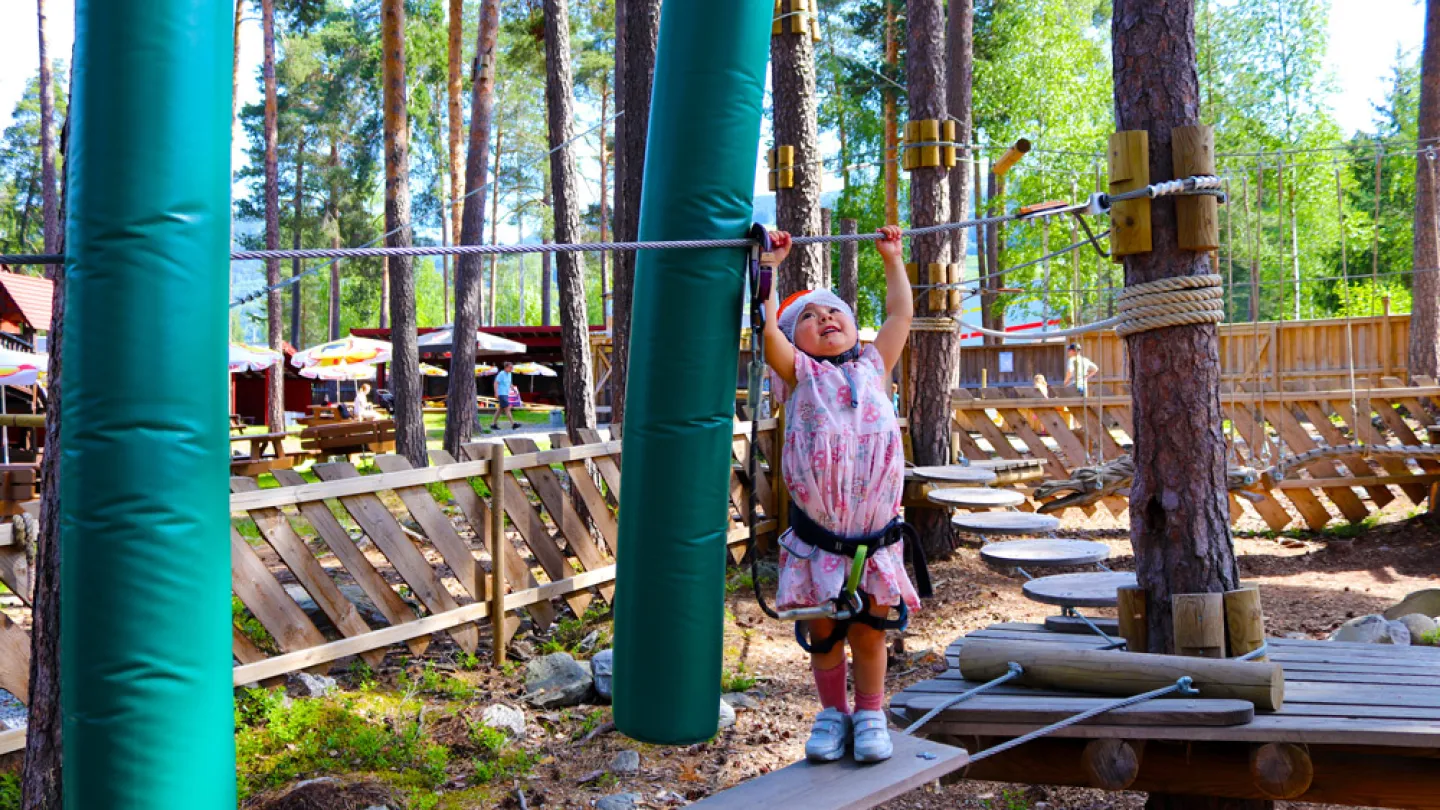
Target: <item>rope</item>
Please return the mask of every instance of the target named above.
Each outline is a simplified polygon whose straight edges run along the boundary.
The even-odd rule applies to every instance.
[[[970,757],[971,764],[1015,748],[1023,744],[1049,735],[1102,714],[1175,693],[1190,695],[1198,694],[1198,690],[1194,689],[1192,677],[1187,676],[1179,678],[1173,685],[1099,706],[1007,741],[975,754]]]
[[[1115,331],[1121,337],[1161,328],[1185,325],[1220,323],[1224,321],[1223,278],[1217,274],[1165,278],[1143,284],[1128,286],[1117,297],[1118,316]]]
[[[1284,480],[1293,468],[1303,466],[1319,459],[1349,455],[1356,455],[1364,457],[1435,458],[1440,456],[1440,445],[1373,445],[1357,443],[1330,447],[1318,447],[1307,452],[1285,458],[1265,470],[1263,475],[1275,481]]]
[[[908,735],[913,733],[943,711],[1017,677],[1023,673],[1023,669],[1019,663],[1009,662],[1007,673],[981,685],[948,699],[929,711],[916,721],[905,728],[903,733]]]
[[[1048,513],[1072,507],[1087,505],[1130,485],[1135,475],[1135,465],[1131,456],[1126,454],[1108,462],[1078,467],[1072,470],[1068,479],[1046,480],[1033,490],[1032,497],[1038,500],[1068,492],[1072,494],[1042,504],[1038,512]],[[1260,481],[1261,473],[1251,467],[1239,466],[1228,466],[1226,476],[1227,491],[1242,490]],[[1440,455],[1440,447],[1435,452]]]

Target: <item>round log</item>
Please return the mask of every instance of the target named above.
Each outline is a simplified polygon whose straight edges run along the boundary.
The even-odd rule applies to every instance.
[[[1225,658],[1225,621],[1223,595],[1219,593],[1200,593],[1196,594],[1175,594],[1171,596],[1174,633],[1174,652],[1180,655],[1219,659]]]
[[[1135,572],[1082,572],[1049,576],[1028,580],[1022,587],[1022,592],[1027,598],[1041,603],[1065,607],[1114,607],[1117,602],[1117,590],[1122,587],[1137,585]]]
[[[1280,665],[1267,662],[1246,662],[1111,651],[1075,649],[1054,645],[1013,640],[966,639],[959,653],[959,668],[965,679],[983,683],[1005,674],[1011,661],[1025,668],[1018,680],[1023,684],[1044,688],[1123,696],[1131,696],[1170,685],[1183,676],[1191,677],[1202,698],[1230,698],[1248,700],[1261,710],[1276,711],[1283,705],[1284,677]]]
[[[1082,768],[1091,786],[1102,789],[1118,791],[1128,789],[1139,774],[1144,746],[1143,740],[1135,742],[1113,738],[1091,740],[1085,746],[1081,755]]]
[[[980,549],[981,560],[989,564],[999,566],[1057,567],[1093,564],[1106,560],[1110,554],[1110,548],[1107,544],[1092,541],[1071,539],[1036,539],[1032,540],[1016,540],[992,543]]]
[[[1025,501],[1025,496],[1017,492],[1009,490],[974,487],[950,487],[930,490],[927,495],[929,501],[940,506],[985,509],[1017,506]]]
[[[1117,613],[1119,634],[1127,641],[1127,651],[1142,653],[1148,652],[1147,595],[1146,591],[1138,585],[1122,586],[1117,589]]]
[[[1303,748],[1294,744],[1276,742],[1258,746],[1251,750],[1249,768],[1258,788],[1269,798],[1285,800],[1297,798],[1309,790],[1314,777],[1314,767],[1308,752]]]
[[[1260,648],[1265,643],[1264,622],[1259,590],[1255,585],[1224,593],[1224,608],[1229,641],[1229,656],[1240,657]]]

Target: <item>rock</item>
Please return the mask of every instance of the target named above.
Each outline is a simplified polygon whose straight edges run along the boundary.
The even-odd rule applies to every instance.
[[[1393,620],[1398,619],[1404,616],[1417,613],[1427,616],[1440,616],[1440,587],[1412,592],[1394,606],[1384,612],[1384,618]]]
[[[527,666],[526,685],[526,700],[540,709],[550,709],[577,705],[585,701],[593,693],[593,680],[589,668],[579,663],[569,653],[557,652],[531,661]]]
[[[1418,612],[1399,617],[1396,621],[1406,626],[1409,632],[1411,643],[1417,645],[1425,645],[1428,643],[1422,640],[1425,636],[1435,633],[1440,627],[1436,620]]]
[[[1389,643],[1389,624],[1382,616],[1373,614],[1355,618],[1345,623],[1331,635],[1330,640],[1344,642],[1370,643],[1374,644],[1383,643]]]
[[[289,694],[295,697],[322,698],[338,690],[338,682],[332,677],[301,672],[291,674],[287,679],[286,687]]]
[[[623,776],[633,775],[638,772],[640,765],[640,756],[638,752],[631,750],[621,750],[613,757],[608,766],[608,770],[612,773]]]
[[[1292,640],[1310,640],[1311,637],[1306,633],[1300,632],[1289,632],[1284,635],[1284,638]]]
[[[1406,625],[1398,621],[1389,621],[1387,625],[1389,629],[1389,639],[1388,643],[1399,646],[1409,646],[1412,640],[1410,631]]]
[[[528,661],[534,657],[534,647],[528,642],[521,639],[516,639],[511,642],[509,649],[510,656],[521,661]]]
[[[364,620],[373,627],[385,627],[392,623],[377,609],[373,602],[360,586],[352,584],[343,584],[338,586],[343,596],[354,605],[357,611]],[[338,632],[329,618],[319,607],[303,586],[296,584],[285,585],[286,591],[321,631],[338,637]]]
[[[599,630],[593,630],[583,638],[579,643],[576,648],[579,653],[586,654],[592,652],[599,643],[600,635]]]
[[[595,804],[596,810],[633,810],[642,799],[641,794],[631,793],[621,793],[603,797]]]
[[[723,702],[727,704],[734,710],[758,710],[760,706],[759,702],[753,697],[745,693],[735,692],[723,694],[721,698]]]
[[[593,656],[590,660],[590,665],[595,689],[600,699],[607,704],[613,700],[612,686],[613,666],[613,649],[606,649]]]
[[[485,709],[481,717],[481,724],[507,732],[513,739],[520,739],[526,737],[526,718],[524,712],[520,709],[503,704],[494,704]]]
[[[734,725],[736,721],[736,711],[722,698],[719,704],[719,722],[718,727],[721,731]]]

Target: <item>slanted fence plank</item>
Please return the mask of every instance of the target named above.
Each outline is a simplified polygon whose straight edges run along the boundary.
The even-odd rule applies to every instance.
[[[553,470],[548,466],[526,467],[520,471],[528,481],[539,497],[547,512],[560,530],[570,549],[585,571],[597,570],[609,563],[596,547],[588,526],[579,516],[561,488]],[[515,437],[506,440],[506,444],[513,454],[538,452],[538,447],[532,439]],[[613,585],[603,585],[599,589],[607,602],[612,602],[614,590]]]
[[[393,490],[462,585],[475,600],[488,599],[488,590],[481,569],[471,551],[425,486],[397,487]],[[383,472],[397,472],[414,468],[407,459],[397,455],[376,456],[373,463]]]

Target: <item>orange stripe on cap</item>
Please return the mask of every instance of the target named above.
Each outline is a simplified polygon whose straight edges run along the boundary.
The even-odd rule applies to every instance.
[[[777,319],[797,300],[809,294],[814,290],[800,290],[787,297],[780,305],[777,311]]]

